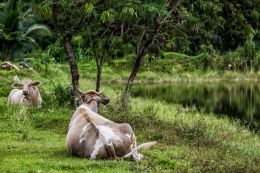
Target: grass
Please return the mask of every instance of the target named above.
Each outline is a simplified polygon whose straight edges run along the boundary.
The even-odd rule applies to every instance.
[[[66,130],[72,114],[73,110],[70,106],[68,88],[70,83],[69,68],[67,65],[52,64],[49,67],[49,72],[32,73],[25,71],[18,74],[13,71],[6,71],[0,70],[0,158],[0,172],[260,172],[260,136],[250,131],[238,122],[222,117],[216,117],[215,115],[199,112],[193,108],[184,108],[179,105],[173,105],[165,102],[152,99],[137,98],[131,98],[131,107],[127,110],[120,109],[118,102],[119,97],[123,88],[104,83],[102,87],[109,98],[111,98],[111,103],[107,106],[100,106],[101,114],[117,122],[127,122],[131,124],[136,134],[138,143],[154,140],[159,142],[153,149],[142,151],[146,158],[140,162],[136,162],[129,160],[123,160],[119,161],[111,159],[107,160],[88,160],[72,156],[67,153],[65,144]],[[6,105],[8,93],[11,89],[10,85],[12,84],[14,75],[18,75],[21,78],[26,76],[36,80],[40,80],[44,83],[40,88],[44,101],[42,107],[38,108],[14,106],[10,107]],[[93,66],[80,66],[81,77],[80,82],[82,90],[93,89],[95,85],[94,81],[95,73]],[[127,76],[127,72],[115,72],[114,68],[106,67],[104,78],[107,79],[122,80]],[[156,79],[158,74],[152,71],[144,72],[140,71],[139,78],[144,76],[147,80]],[[170,74],[159,72],[166,76]]]

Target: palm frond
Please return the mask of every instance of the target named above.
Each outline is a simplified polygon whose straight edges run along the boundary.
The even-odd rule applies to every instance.
[[[33,24],[35,20],[34,18],[34,14],[32,13],[32,9],[30,8],[28,8],[25,12],[20,14],[20,20],[19,22],[20,28],[27,27],[28,29],[28,24],[31,25]]]
[[[33,44],[33,46],[40,47],[39,45],[34,38],[30,37],[26,37],[27,40]]]
[[[31,25],[33,26],[29,27],[25,34],[25,36],[40,35],[51,35],[51,32],[46,25],[38,24],[34,24],[36,25]]]
[[[1,10],[0,17],[0,23],[4,25],[7,31],[7,32],[11,32],[16,30],[18,26],[18,20],[20,12],[20,7],[19,9],[20,3],[20,1],[14,0],[7,0],[9,1],[5,3],[3,10]]]

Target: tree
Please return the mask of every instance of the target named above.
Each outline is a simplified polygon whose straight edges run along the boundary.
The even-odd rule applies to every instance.
[[[71,42],[72,38],[84,28],[88,25],[92,10],[93,10],[93,4],[87,3],[83,0],[61,1],[57,0],[53,0],[50,2],[48,1],[44,3],[50,3],[51,9],[51,14],[52,24],[58,36],[60,41],[63,45],[66,52],[69,58],[70,67],[72,79],[72,85],[74,97],[74,102],[76,108],[80,99],[78,90],[79,86],[79,75],[77,65],[77,60],[72,47]],[[48,6],[43,6],[42,10],[49,11]]]
[[[111,40],[111,39],[108,35],[107,31],[105,31],[105,26],[101,26],[97,23],[99,22],[97,21],[94,23],[89,25],[88,31],[82,34],[85,39],[85,43],[84,47],[85,47],[91,50],[91,55],[95,58],[97,70],[96,85],[96,91],[99,91],[101,86],[102,72],[104,61],[109,55],[108,56],[109,48],[109,44]],[[113,30],[108,31],[110,32],[111,38],[112,36]]]
[[[100,1],[94,0],[87,3],[83,0],[62,1],[56,0],[45,0],[39,8],[38,12],[39,18],[43,20],[49,24],[54,29],[57,34],[60,41],[63,45],[66,52],[69,58],[72,80],[72,84],[74,96],[75,105],[76,107],[79,100],[79,94],[78,90],[79,84],[79,75],[77,65],[77,59],[73,50],[73,47],[71,43],[72,39],[80,33],[87,33],[87,40],[90,42],[86,45],[93,47],[93,54],[95,55],[97,67],[97,85],[96,90],[99,90],[104,59],[107,55],[109,47],[109,43],[113,35],[113,28],[111,24],[109,13],[111,11],[113,11],[113,6],[119,3],[119,2],[115,0],[105,1]],[[53,21],[50,23],[47,21],[51,19]]]
[[[179,9],[180,18],[182,21],[178,28],[184,32],[186,36],[176,37],[172,35],[175,42],[176,48],[177,51],[181,51],[187,54],[197,55],[201,51],[214,52],[214,50],[224,52],[237,49],[238,46],[243,46],[247,38],[247,31],[252,29],[257,30],[259,27],[259,6],[255,0],[244,0],[246,1],[238,0],[217,0],[219,1],[211,0],[202,0],[198,1],[190,0],[185,0],[182,4],[182,8]]]
[[[138,71],[145,56],[147,54],[154,51],[158,54],[165,43],[165,35],[164,31],[169,28],[173,28],[176,23],[174,13],[181,2],[181,0],[178,0],[174,3],[170,3],[167,1],[155,1],[157,2],[149,1],[142,2],[140,1],[132,1],[132,3],[128,3],[129,6],[125,6],[123,10],[127,13],[133,14],[128,16],[127,20],[123,20],[122,26],[122,32],[126,41],[130,41],[136,49],[136,56],[134,66],[133,64],[132,70],[127,82],[123,96],[123,103],[126,105],[130,94],[131,87],[134,81]]]
[[[117,6],[117,2],[111,3],[111,0],[110,3],[105,3],[95,7],[95,22],[91,22],[88,27],[86,34],[84,35],[86,39],[85,42],[86,42],[86,46],[90,47],[93,51],[93,56],[95,57],[97,69],[96,87],[96,91],[100,90],[102,74],[103,64],[105,59],[109,57],[109,52],[111,42],[113,39],[118,33],[116,26],[117,26],[115,20],[116,16],[115,15],[115,9],[113,9]]]
[[[0,12],[0,50],[2,53],[2,60],[4,59],[10,61],[12,57],[12,55],[16,52],[28,50],[35,47],[39,47],[39,46],[36,40],[41,37],[50,35],[49,29],[44,25],[35,23],[34,16],[32,12],[31,8],[25,8],[25,4],[20,1],[14,0],[8,0],[8,2],[4,4],[4,8]]]

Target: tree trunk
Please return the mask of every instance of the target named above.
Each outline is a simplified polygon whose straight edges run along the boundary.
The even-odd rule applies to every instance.
[[[10,54],[5,54],[5,60],[10,62],[11,61],[11,57]]]
[[[79,86],[79,75],[78,71],[76,58],[72,47],[69,39],[65,38],[64,39],[63,41],[64,47],[69,58],[71,73],[72,79],[72,83],[74,99],[74,106],[77,107],[79,105],[80,97],[78,90]]]
[[[3,56],[5,60],[6,61],[11,61],[11,53],[8,45],[10,44],[6,43],[6,46],[4,43],[3,48]]]
[[[160,33],[163,22],[166,20],[166,16],[164,19],[163,17],[159,15],[157,19],[157,25],[154,31],[154,34],[150,40],[146,41],[146,42],[142,48],[142,50],[140,47],[141,43],[143,40],[144,35],[146,31],[147,30],[143,30],[143,33],[142,33],[139,41],[136,46],[137,57],[135,61],[135,63],[133,67],[127,83],[125,89],[122,100],[123,102],[123,106],[127,106],[128,100],[130,95],[131,87],[139,69],[141,65],[142,61],[147,53],[150,47],[153,45],[154,41],[156,38]],[[172,8],[171,7],[170,13],[172,13],[182,1],[183,0],[178,0]]]
[[[130,75],[128,79],[128,81],[126,85],[122,100],[123,100],[123,105],[124,103],[125,107],[128,101],[129,95],[130,97],[130,92],[133,82],[134,81],[138,71],[141,65],[142,61],[148,50],[148,47],[147,47],[143,49],[140,54],[138,54],[133,67]]]
[[[103,67],[103,59],[105,58],[101,57],[99,58],[101,59],[96,59],[97,71],[96,86],[96,91],[99,92],[101,84],[102,69]]]

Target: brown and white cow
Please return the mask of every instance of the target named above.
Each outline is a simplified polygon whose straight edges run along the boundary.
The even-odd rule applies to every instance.
[[[12,105],[15,104],[31,104],[35,106],[40,106],[42,101],[42,99],[38,88],[41,84],[41,82],[39,81],[32,82],[32,80],[28,78],[26,78],[20,82],[13,83],[12,86],[14,88],[10,93],[8,97],[8,104]]]
[[[105,105],[109,103],[110,100],[107,98],[100,98],[99,96],[101,93],[91,90],[82,95],[82,99],[84,103],[80,105],[74,113],[69,124],[66,142],[69,153],[86,158],[93,159],[103,159],[113,157],[111,158],[122,159],[128,157],[132,157],[136,160],[141,160],[143,157],[143,155],[138,153],[137,150],[148,148],[155,144],[157,142],[150,142],[137,146],[136,139],[133,131],[130,125],[126,123],[119,124],[105,118],[97,113],[98,109],[98,104],[101,103]]]

